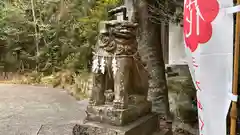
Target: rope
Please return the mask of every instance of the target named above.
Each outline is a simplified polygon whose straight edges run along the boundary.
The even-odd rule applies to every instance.
[[[114,56],[110,55],[100,55],[94,52],[92,53],[96,56],[105,57],[111,58],[114,57],[118,57],[116,58],[121,57],[133,57],[137,55],[138,53],[138,51],[133,54],[131,55],[118,55],[114,54]]]
[[[139,64],[138,66],[139,63],[147,73],[148,73],[147,69],[143,67],[146,67],[141,63],[139,59],[135,57],[140,53],[138,51],[136,52],[134,54],[130,55],[115,55],[117,54],[111,55],[100,55],[94,52],[93,53],[95,56],[100,57],[114,58],[115,56],[115,58],[118,57],[116,58],[123,57],[132,57],[134,59],[137,72],[140,77],[140,78],[139,78],[142,83],[142,79],[144,78],[141,78],[140,74]],[[138,63],[138,64],[136,63],[137,61]]]
[[[122,57],[131,57],[143,67],[145,66],[140,62],[139,61],[138,57],[137,59],[136,56],[136,55],[140,53],[138,51],[133,54],[131,55],[118,55],[114,54],[114,56],[110,55],[100,55],[94,52],[92,53],[96,56],[101,57],[113,58],[113,57],[117,58]],[[137,67],[139,66],[135,63]],[[147,71],[145,68],[144,69]]]

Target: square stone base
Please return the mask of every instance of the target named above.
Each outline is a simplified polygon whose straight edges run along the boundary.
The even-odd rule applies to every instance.
[[[87,109],[88,114],[87,119],[87,120],[91,121],[95,121],[103,123],[107,123],[112,125],[119,126],[126,125],[126,124],[138,119],[139,117],[144,116],[150,113],[151,111],[151,103],[146,101],[136,105],[128,105],[128,108],[126,109],[116,109],[111,105],[92,106],[88,106]]]
[[[97,122],[90,122],[92,121],[87,122],[84,124],[78,124],[74,126],[73,131],[73,135],[152,135],[158,128],[158,119],[157,115],[153,114],[149,114],[149,115],[143,117],[125,126],[119,127],[121,126],[112,126],[110,125]]]

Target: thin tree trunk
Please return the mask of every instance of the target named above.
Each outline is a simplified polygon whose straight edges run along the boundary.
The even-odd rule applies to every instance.
[[[32,14],[34,23],[35,35],[35,39],[36,53],[37,56],[36,59],[37,66],[36,67],[38,71],[38,65],[39,61],[38,63],[39,48],[38,36],[37,25],[36,17],[35,12],[34,0],[31,0],[31,2]]]

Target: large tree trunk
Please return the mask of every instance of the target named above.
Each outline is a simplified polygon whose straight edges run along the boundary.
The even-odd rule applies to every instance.
[[[143,0],[139,0],[137,4],[136,10],[137,12],[136,19],[139,24],[139,38],[138,36],[139,44],[140,48],[139,49],[143,60],[147,65],[147,69],[150,75],[149,86],[149,95],[148,97],[151,102],[152,100],[153,106],[153,111],[159,113],[162,119],[168,119],[170,115],[169,106],[167,85],[165,73],[165,67],[161,42],[161,24],[157,24],[152,22],[149,20],[149,16],[148,5],[151,4],[153,5],[155,1],[153,0],[147,1]]]

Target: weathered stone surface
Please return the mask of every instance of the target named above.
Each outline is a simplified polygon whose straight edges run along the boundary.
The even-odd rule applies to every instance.
[[[114,98],[113,102],[115,107],[119,109],[125,109],[128,104],[128,96],[132,94],[137,94],[147,96],[148,86],[148,77],[147,73],[142,65],[137,52],[136,30],[137,28],[134,23],[126,21],[121,22],[114,20],[116,21],[104,21],[104,25],[106,25],[104,28],[104,33],[100,33],[98,41],[98,47],[95,52],[97,54],[94,56],[94,60],[105,59],[106,63],[105,68],[106,70],[104,74],[98,72],[93,74],[93,87],[92,92],[90,96],[90,104],[95,105],[104,105],[106,99],[104,94],[106,90],[111,90],[114,94]],[[117,70],[116,74],[113,74],[112,70],[112,62],[116,59]]]
[[[93,63],[93,87],[90,96],[90,101],[87,110],[88,115],[87,119],[89,120],[121,126],[126,124],[135,120],[139,117],[144,116],[151,112],[151,103],[147,101],[148,87],[148,74],[139,56],[138,51],[138,44],[136,39],[137,29],[138,24],[124,19],[122,20],[116,20],[104,21],[100,22],[100,32],[98,37],[97,48],[96,47]],[[122,11],[126,11],[126,7],[122,7],[111,10],[110,13],[111,15]],[[126,13],[123,13],[123,16],[126,16]],[[100,69],[98,68],[100,63]]]
[[[121,126],[138,119],[139,117],[144,116],[151,112],[151,103],[149,102],[144,102],[137,105],[128,105],[128,108],[126,109],[116,109],[112,106],[111,105],[93,106],[88,106],[87,109],[88,115],[87,119],[90,120],[98,121],[99,122],[103,122],[118,126]]]
[[[173,71],[178,73],[180,77],[181,76],[190,76],[188,77],[192,76],[190,74],[188,65],[187,64],[185,65],[169,65]]]
[[[77,124],[74,126],[73,135],[150,135],[154,133],[157,130],[158,126],[158,119],[157,115],[153,114],[149,114],[149,115],[143,117],[134,122],[124,126],[114,126],[101,123],[93,122],[87,122],[84,124]]]
[[[172,77],[168,78],[169,97],[170,109],[170,110],[174,116],[174,120],[176,121],[187,122],[196,122],[197,120],[197,112],[193,106],[193,99],[194,99],[196,95],[196,91],[193,85],[191,78],[186,76],[175,76],[177,77]]]
[[[64,123],[66,124],[61,124],[57,123],[59,124],[48,124],[44,125],[40,128],[38,134],[36,135],[72,135],[72,130],[75,124],[71,123],[68,124]]]

